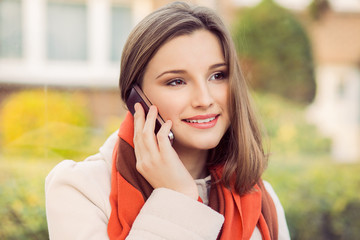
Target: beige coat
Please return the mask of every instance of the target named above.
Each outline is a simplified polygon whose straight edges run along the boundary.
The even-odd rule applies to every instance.
[[[112,152],[118,136],[114,133],[107,140],[97,153],[81,162],[76,162],[69,160],[62,161],[47,176],[45,185],[46,201],[46,210],[50,240],[92,239],[101,240],[109,239],[107,233],[107,225],[111,211],[109,199],[111,183]],[[161,188],[154,190],[137,217],[127,239],[143,240],[178,239],[196,239],[200,240],[211,239],[216,239],[224,220],[223,216],[205,205],[191,199],[184,195],[168,189]],[[278,198],[269,183],[264,182],[267,190],[273,199],[277,211],[279,227],[279,239],[290,239],[283,209]],[[207,199],[205,179],[196,180],[202,199]],[[261,239],[261,234],[256,228],[251,239]]]

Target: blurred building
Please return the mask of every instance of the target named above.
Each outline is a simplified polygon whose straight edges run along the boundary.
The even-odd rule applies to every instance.
[[[142,1],[119,1],[101,0],[77,1],[29,0],[25,1],[17,0],[2,0],[0,4],[1,29],[0,36],[1,45],[0,50],[0,82],[2,83],[77,87],[116,87],[121,49],[134,23],[145,12],[149,11],[147,4],[141,4]]]
[[[129,33],[135,24],[150,12],[166,3],[172,1],[156,0],[27,0],[1,0],[0,5],[0,83],[39,85],[45,84],[50,86],[116,88],[119,71],[119,64],[122,47],[126,40]],[[216,0],[198,0],[193,2],[216,8]]]
[[[328,8],[324,11],[319,20],[309,21],[308,17],[304,17],[307,13],[307,8],[313,0],[272,0],[277,3],[291,10],[303,21],[304,25],[307,29],[312,45],[315,61],[316,83],[317,86],[315,99],[308,109],[307,116],[309,121],[315,124],[321,132],[332,140],[332,155],[334,159],[340,162],[349,162],[360,161],[360,1],[356,0],[328,0]],[[246,7],[258,4],[262,0],[232,0],[239,7]]]
[[[360,12],[337,12],[333,10],[329,10],[320,19],[309,26],[309,32],[312,40],[314,53],[316,64],[317,94],[314,102],[310,107],[308,112],[309,120],[316,124],[321,131],[332,139],[333,146],[332,151],[333,157],[339,161],[348,162],[360,160]]]
[[[109,115],[118,115],[125,109],[121,106],[118,88],[119,67],[122,48],[132,28],[149,13],[161,6],[172,1],[167,0],[0,0],[0,103],[9,94],[20,89],[37,87],[62,89],[68,91],[80,91],[85,93],[92,104],[88,106],[94,114],[95,124],[104,124],[104,118]],[[219,0],[194,0],[189,2],[204,5],[217,10]]]

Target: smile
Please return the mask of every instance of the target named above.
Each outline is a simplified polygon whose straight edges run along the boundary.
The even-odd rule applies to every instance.
[[[190,126],[195,128],[202,129],[206,129],[214,127],[216,125],[218,118],[221,115],[211,114],[210,115],[206,115],[196,116],[188,119],[184,119],[183,121]]]
[[[213,118],[203,119],[195,120],[191,120],[185,119],[186,122],[193,123],[205,123],[215,120],[216,117],[211,117]]]

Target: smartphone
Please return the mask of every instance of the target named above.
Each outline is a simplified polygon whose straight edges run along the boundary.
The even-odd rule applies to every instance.
[[[152,104],[141,89],[137,84],[134,84],[131,89],[128,97],[126,101],[126,104],[130,112],[131,112],[133,116],[135,112],[134,105],[138,102],[141,104],[145,112],[145,116],[146,116],[148,112],[150,107]],[[155,125],[155,135],[159,130],[160,128],[165,122],[162,117],[158,114]],[[174,138],[174,134],[170,131],[168,136],[171,143],[172,145]]]

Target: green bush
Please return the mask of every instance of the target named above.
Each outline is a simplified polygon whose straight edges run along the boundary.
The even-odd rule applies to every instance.
[[[281,201],[285,211],[292,239],[296,240],[319,239],[329,240],[336,239],[356,239],[360,234],[360,196],[357,191],[360,187],[360,165],[344,165],[333,163],[328,159],[321,161],[313,158],[314,163],[305,160],[306,164],[296,164],[289,159],[290,163],[283,161],[269,164],[270,166],[265,176],[271,183],[276,191]]]
[[[4,102],[0,114],[0,123],[1,143],[4,152],[10,152],[13,154],[31,156],[45,156],[60,155],[66,157],[70,157],[77,156],[89,143],[89,137],[90,115],[87,109],[87,104],[86,99],[83,95],[75,93],[74,94],[50,90],[46,91],[42,90],[27,90],[15,93],[9,96]]]
[[[314,98],[315,92],[315,82],[313,61],[312,56],[310,42],[305,31],[301,25],[290,12],[274,3],[272,0],[263,0],[258,6],[240,11],[239,16],[233,26],[233,37],[246,77],[250,82],[251,86],[258,90],[275,93],[287,98],[300,102],[309,102]]]
[[[1,159],[0,164],[0,169],[1,173],[0,180],[0,213],[1,217],[0,232],[0,239],[15,240],[29,240],[27,239],[39,240],[48,239],[47,225],[46,220],[44,194],[44,178],[54,163],[35,161],[29,161],[22,159]]]
[[[266,144],[269,142],[269,149],[270,154],[285,156],[314,155],[318,155],[329,154],[331,145],[330,139],[323,137],[318,131],[315,126],[306,122],[305,115],[306,106],[304,104],[294,103],[274,94],[254,93],[253,96],[261,120],[265,128],[267,135],[265,143],[265,148],[268,147]]]
[[[292,240],[298,240],[318,239],[322,240],[343,239],[356,239],[360,234],[360,196],[357,191],[360,187],[360,164],[347,165],[333,162],[330,156],[330,140],[323,137],[318,132],[315,127],[306,122],[305,117],[306,105],[292,102],[273,94],[267,94],[253,93],[256,106],[267,131],[270,144],[269,167],[265,173],[264,178],[270,182],[278,195],[285,211]]]
[[[312,0],[308,7],[308,11],[310,16],[313,20],[319,20],[323,15],[323,14],[329,10],[330,10],[330,5],[328,1],[329,0]]]

